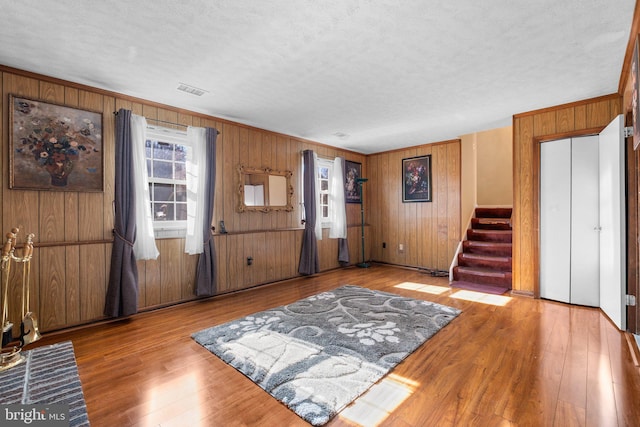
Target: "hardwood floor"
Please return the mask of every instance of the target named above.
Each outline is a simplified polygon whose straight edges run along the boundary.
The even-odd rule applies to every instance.
[[[304,421],[242,375],[193,341],[190,336],[193,332],[249,314],[283,304],[345,284],[352,284],[437,302],[462,309],[462,314],[413,353],[377,385],[327,424],[332,427],[364,425],[397,426],[640,426],[640,376],[624,337],[599,310],[527,298],[476,294],[449,288],[447,280],[412,270],[375,264],[369,269],[348,268],[313,277],[296,279],[243,292],[141,314],[128,319],[45,336],[37,345],[73,340],[91,426],[305,426]],[[464,299],[481,295],[483,300]]]

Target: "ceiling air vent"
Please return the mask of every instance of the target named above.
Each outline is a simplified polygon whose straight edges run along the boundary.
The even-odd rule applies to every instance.
[[[192,94],[197,96],[201,96],[204,94],[208,92],[208,91],[183,83],[179,83],[179,85],[176,89],[190,94]]]

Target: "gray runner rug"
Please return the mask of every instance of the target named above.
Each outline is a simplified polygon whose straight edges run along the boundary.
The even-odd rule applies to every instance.
[[[69,411],[68,425],[74,427],[89,426],[89,424],[82,387],[78,373],[73,346],[71,341],[40,347],[22,352],[26,360],[20,364],[0,373],[0,405],[16,405],[53,404],[68,405]]]

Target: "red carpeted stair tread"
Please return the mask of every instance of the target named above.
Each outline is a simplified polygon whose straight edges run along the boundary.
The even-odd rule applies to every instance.
[[[507,218],[472,218],[471,223],[471,229],[480,229],[503,230],[512,230],[511,220]]]
[[[502,256],[511,256],[512,250],[512,243],[491,242],[475,241],[465,240],[463,243],[463,252],[478,254],[492,254]]]
[[[512,271],[512,258],[509,256],[497,256],[468,253],[463,253],[458,254],[458,265],[467,267],[492,268],[503,271]]]
[[[468,229],[467,232],[467,240],[479,241],[496,242],[508,243],[512,242],[512,230],[498,230],[476,229]]]
[[[512,208],[475,208],[475,218],[511,218],[512,214]]]
[[[454,280],[468,281],[469,282],[484,284],[503,285],[510,288],[512,281],[512,274],[509,270],[508,272],[491,270],[491,269],[458,266],[454,268]]]
[[[503,286],[498,286],[482,284],[468,282],[462,281],[454,281],[450,283],[450,287],[478,292],[494,294],[499,295],[503,294],[509,290],[510,288]]]

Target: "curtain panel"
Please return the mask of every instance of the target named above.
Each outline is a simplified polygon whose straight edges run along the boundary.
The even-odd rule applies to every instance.
[[[346,199],[345,178],[344,180],[346,166],[344,158],[336,157],[335,162],[334,170],[340,170],[340,175],[338,178],[340,187],[335,190],[339,196],[336,201],[341,207],[340,213],[341,211],[342,230],[343,234],[338,236],[338,261],[343,266],[349,265],[350,261],[349,249],[347,235],[348,231],[346,213]]]
[[[299,273],[303,275],[311,275],[319,272],[319,260],[315,228],[316,228],[316,176],[314,154],[313,150],[305,150],[303,153],[303,180],[305,223],[299,268]]]
[[[344,163],[342,157],[335,157],[333,164],[333,172],[331,177],[330,190],[330,197],[331,201],[329,213],[330,228],[329,229],[329,238],[346,238],[347,234],[346,211],[343,166]]]
[[[131,120],[131,111],[120,109],[116,117],[115,163],[114,238],[111,261],[109,282],[107,290],[104,314],[111,317],[126,316],[137,312],[138,298],[138,272],[133,247],[136,234],[135,207],[135,190],[132,176],[129,172],[133,166],[130,118]]]
[[[216,175],[216,150],[217,130],[212,128],[206,128],[205,141],[206,174],[202,185],[204,187],[202,204],[203,208],[201,232],[202,244],[202,252],[199,257],[196,275],[196,295],[201,296],[210,296],[215,294],[217,289],[216,274],[216,257],[214,243],[211,233],[211,226],[213,218],[214,206]]]
[[[189,126],[187,129],[187,138],[190,149],[189,150],[186,165],[187,213],[187,227],[185,241],[185,253],[193,255],[202,253],[203,249],[203,239],[202,241],[204,219],[206,208],[205,204],[207,175],[208,167],[206,133],[206,129],[201,127],[195,127]]]
[[[135,189],[134,204],[135,202],[135,214],[136,230],[134,244],[134,253],[137,260],[155,260],[160,255],[156,245],[153,222],[149,190],[149,182],[145,151],[147,122],[145,117],[131,114],[130,124],[131,132],[131,145],[133,164],[132,168],[125,171],[133,176],[133,185]]]

